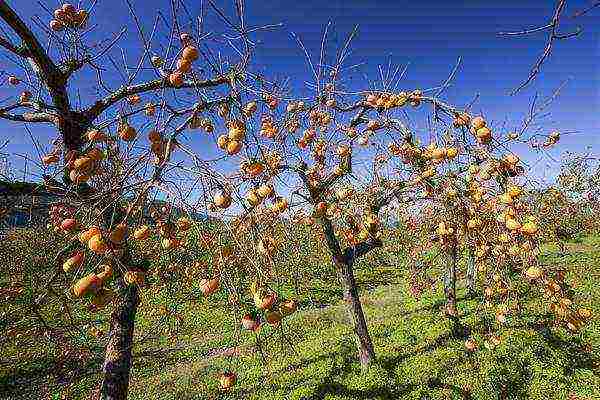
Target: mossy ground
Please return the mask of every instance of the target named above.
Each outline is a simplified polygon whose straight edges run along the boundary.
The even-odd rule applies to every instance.
[[[221,299],[211,304],[202,299],[179,304],[177,311],[183,318],[176,337],[167,337],[155,308],[163,301],[159,294],[146,293],[137,321],[135,356],[130,389],[130,399],[445,399],[539,399],[600,398],[600,303],[600,237],[591,237],[569,245],[565,255],[553,247],[546,248],[541,259],[560,263],[569,269],[568,281],[575,282],[576,300],[594,312],[594,317],[581,333],[573,335],[549,326],[541,299],[531,297],[523,315],[511,317],[499,332],[503,342],[492,351],[484,346],[485,327],[491,324],[493,313],[485,313],[480,298],[467,299],[463,288],[459,289],[459,310],[462,322],[480,346],[473,354],[465,350],[464,339],[453,335],[453,324],[441,315],[440,308],[444,301],[441,290],[424,292],[418,300],[410,296],[399,271],[390,266],[359,266],[357,276],[364,289],[362,297],[378,360],[365,372],[357,362],[353,336],[339,290],[324,282],[314,282],[313,296],[302,298],[302,309],[285,321],[281,330],[265,326],[260,334],[260,352],[255,334],[237,329],[236,317],[225,314]],[[59,360],[57,340],[38,337],[30,326],[21,337],[4,343],[0,368],[0,399],[34,398],[87,398],[98,379],[96,371],[102,360],[102,339],[91,341],[82,331],[81,342],[88,350],[81,355]],[[233,369],[238,375],[238,383],[230,393],[218,391],[217,373]],[[97,315],[97,324],[106,324],[106,315]]]

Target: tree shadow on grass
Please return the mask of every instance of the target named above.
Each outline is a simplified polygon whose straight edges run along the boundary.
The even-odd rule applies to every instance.
[[[526,326],[536,331],[553,350],[562,352],[568,361],[564,370],[564,374],[570,376],[574,374],[576,369],[583,369],[591,371],[595,375],[600,377],[600,357],[597,356],[586,350],[584,345],[580,337],[574,336],[566,340],[555,334],[545,323],[528,323]]]
[[[316,400],[323,399],[328,395],[333,394],[342,396],[353,399],[363,399],[363,400],[376,398],[381,399],[396,399],[413,391],[417,387],[414,385],[400,385],[393,388],[375,388],[362,390],[349,388],[337,382],[324,382],[323,384],[319,385],[314,395],[306,399],[309,400]]]
[[[273,371],[274,375],[305,369],[324,360],[331,360],[333,366],[326,376],[318,378],[305,378],[281,385],[268,385],[273,392],[282,391],[288,393],[310,383],[316,383],[311,396],[301,398],[308,400],[315,400],[322,399],[329,395],[336,395],[354,399],[397,399],[419,388],[416,384],[398,382],[395,378],[395,371],[398,365],[407,359],[420,353],[432,351],[447,344],[448,341],[453,339],[451,331],[438,337],[429,344],[410,353],[400,354],[389,357],[384,356],[377,359],[376,364],[384,369],[387,374],[388,382],[397,382],[392,386],[379,386],[362,389],[354,387],[349,387],[342,382],[352,374],[358,372],[359,367],[356,352],[353,343],[345,342],[334,352],[330,352],[299,361],[277,371]],[[428,383],[431,388],[447,388],[453,392],[461,394],[461,398],[469,399],[461,388],[444,384],[434,376]],[[265,384],[261,383],[251,388],[239,391],[239,398],[245,398],[258,391],[265,390]]]
[[[148,350],[141,352],[135,353],[132,355],[133,363],[132,368],[137,368],[152,367],[156,366],[156,360],[160,360],[160,365],[164,367],[188,361],[191,362],[194,358],[190,356],[184,356],[180,353],[182,349],[157,349],[155,350]]]
[[[268,376],[264,376],[257,384],[250,388],[240,390],[238,398],[245,398],[257,392],[264,390],[267,386],[274,392],[282,390],[288,393],[292,391],[317,380],[320,381],[315,392],[323,391],[327,387],[333,385],[339,385],[334,381],[337,379],[342,379],[350,374],[353,369],[353,364],[357,363],[354,348],[350,343],[343,342],[335,351],[300,360],[300,361],[274,371],[271,371],[271,375],[288,374],[297,370],[305,369],[317,364],[325,360],[330,360],[333,365],[329,373],[325,376],[315,378],[311,377],[294,380],[288,383],[282,384],[266,384],[265,382]]]
[[[60,362],[56,358],[47,356],[41,357],[31,360],[28,364],[29,367],[18,366],[10,370],[5,374],[0,377],[0,398],[8,398],[12,399],[23,398],[35,398],[39,395],[41,386],[47,384],[50,378],[54,380],[59,384],[65,383],[69,381],[76,381],[92,373],[96,373],[102,365],[103,359],[100,354],[95,354],[91,357],[83,360],[76,357],[71,357]]]

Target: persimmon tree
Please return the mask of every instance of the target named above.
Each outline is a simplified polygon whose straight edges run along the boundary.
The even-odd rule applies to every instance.
[[[504,274],[513,263],[522,264],[520,278],[550,286],[551,279],[537,264],[537,223],[520,204],[521,189],[517,181],[526,171],[518,157],[510,151],[511,140],[526,141],[526,128],[517,136],[503,131],[467,106],[453,106],[440,98],[449,80],[439,89],[397,88],[400,76],[390,71],[378,82],[351,83],[352,69],[347,67],[353,31],[337,54],[329,56],[326,29],[317,65],[301,43],[313,78],[310,96],[301,96],[284,85],[252,72],[250,33],[271,27],[247,28],[242,0],[234,2],[237,24],[211,1],[209,7],[231,33],[221,37],[231,48],[229,55],[213,56],[211,46],[224,51],[224,43],[210,40],[200,21],[187,21],[185,3],[172,1],[171,19],[158,18],[148,34],[127,0],[142,46],[133,68],[120,68],[111,55],[121,38],[89,44],[86,26],[93,30],[93,13],[65,4],[51,12],[43,32],[52,46],[41,45],[40,38],[5,1],[0,1],[0,15],[15,37],[0,40],[5,52],[24,68],[6,75],[8,84],[29,89],[16,93],[14,104],[1,108],[0,118],[22,123],[33,132],[37,123],[50,124],[60,134],[49,150],[38,156],[46,187],[64,199],[50,210],[52,228],[64,234],[67,246],[56,255],[57,267],[49,282],[64,273],[71,279],[70,296],[75,299],[88,298],[91,310],[113,307],[99,394],[105,399],[123,399],[127,396],[135,318],[142,288],[171,278],[184,286],[194,280],[205,298],[225,290],[232,312],[246,330],[257,332],[264,323],[276,327],[299,306],[277,292],[278,270],[287,263],[279,249],[290,245],[290,224],[306,225],[326,249],[342,283],[361,364],[366,367],[376,358],[354,273],[355,262],[383,245],[386,211],[394,207],[411,207],[417,221],[432,219],[440,253],[448,258],[446,277],[447,315],[458,323],[456,308],[457,267],[462,247],[475,255],[469,274],[474,285],[475,268],[485,276],[487,298],[507,296],[510,292]],[[85,105],[75,106],[77,74],[94,73],[99,96]],[[122,86],[112,90],[102,77],[110,63],[122,74]],[[560,315],[575,326],[590,316],[576,317],[570,303],[562,306]],[[238,378],[233,370],[219,376],[221,389],[229,390]],[[167,44],[158,40],[159,29],[168,29]],[[556,296],[563,292],[556,278],[550,291]],[[415,125],[409,113],[430,124]],[[159,259],[163,256],[172,263],[163,269]],[[194,221],[199,213],[206,222]],[[175,263],[186,264],[181,272]]]
[[[101,390],[103,398],[125,398],[127,393],[135,313],[139,301],[138,286],[123,283],[137,281],[140,275],[135,272],[127,272],[131,262],[125,241],[132,210],[124,208],[123,197],[136,193],[133,205],[137,207],[152,187],[160,184],[163,170],[176,141],[176,135],[184,128],[174,129],[169,138],[162,138],[156,130],[151,136],[154,153],[158,155],[150,177],[142,181],[138,172],[152,165],[147,153],[134,154],[132,143],[139,133],[127,120],[138,115],[156,116],[155,123],[171,126],[172,120],[193,110],[227,102],[231,99],[232,85],[248,61],[249,51],[240,56],[238,64],[212,64],[212,59],[205,62],[213,67],[211,76],[204,78],[193,65],[201,55],[194,38],[180,29],[177,19],[181,6],[172,9],[173,21],[165,23],[170,40],[160,48],[165,54],[149,54],[161,21],[157,19],[149,36],[138,24],[143,51],[137,57],[136,68],[126,69],[121,87],[112,89],[103,76],[105,66],[114,61],[111,54],[118,44],[123,32],[110,40],[91,43],[87,39],[96,27],[89,22],[90,12],[67,3],[50,12],[46,28],[35,34],[32,24],[27,24],[5,0],[0,5],[0,16],[10,31],[0,39],[0,44],[9,58],[21,69],[17,72],[4,73],[5,81],[16,88],[24,88],[14,98],[13,104],[2,107],[0,117],[7,120],[24,123],[33,131],[35,124],[51,124],[60,136],[53,149],[39,160],[46,175],[48,189],[65,197],[65,203],[52,208],[52,221],[63,231],[69,233],[78,232],[84,222],[93,225],[78,237],[91,251],[110,261],[99,274],[91,273],[76,281],[73,288],[74,297],[80,297],[91,291],[98,306],[108,302],[111,292],[102,288],[111,275],[115,274],[115,285],[119,292],[112,316]],[[79,90],[73,83],[76,76],[91,71],[96,75],[99,96],[86,105],[74,105]],[[173,93],[184,90],[193,91],[198,100],[195,105],[173,108],[164,92]],[[68,273],[82,265],[84,252],[73,253],[65,263],[64,270]],[[140,105],[140,96],[153,94],[159,101]],[[141,73],[142,67],[150,60],[151,73]],[[50,46],[42,44],[42,35],[46,36]],[[131,8],[134,22],[138,18]],[[62,166],[50,170],[55,163]],[[116,129],[107,134],[106,129]],[[64,179],[56,180],[62,173]]]

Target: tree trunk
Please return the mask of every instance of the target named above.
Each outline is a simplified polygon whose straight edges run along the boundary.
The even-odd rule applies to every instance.
[[[562,239],[558,239],[558,242],[559,252],[561,256],[566,254],[566,247],[565,243]]]
[[[375,354],[371,338],[369,334],[367,325],[359,295],[357,286],[353,271],[353,264],[346,262],[339,264],[339,272],[344,285],[344,299],[348,306],[348,311],[354,328],[354,332],[356,336],[357,348],[361,365],[364,369],[374,360]]]
[[[100,390],[101,400],[127,400],[130,372],[132,361],[132,349],[135,320],[139,301],[139,289],[137,284],[126,284],[121,273],[117,273],[115,277],[118,292],[115,307],[111,315],[110,327],[102,372],[102,380]],[[106,208],[103,216],[105,227],[110,227],[117,221],[122,221],[126,215],[125,211],[116,200],[112,206]],[[125,247],[119,261],[119,265],[132,266],[132,261],[129,249]]]
[[[62,137],[65,148],[66,151],[73,150],[81,150],[86,140],[85,134],[91,125],[91,121],[84,115],[78,112],[70,112],[69,115],[64,118],[60,118],[58,124],[58,129]]]
[[[452,246],[450,250],[449,261],[447,268],[446,275],[444,282],[444,291],[446,299],[446,311],[448,315],[452,316],[456,316],[456,272],[457,254],[456,247]]]
[[[452,334],[456,337],[462,337],[468,334],[468,328],[463,327],[458,317],[456,291],[456,275],[457,271],[458,255],[456,245],[450,248],[449,264],[444,284],[444,290],[446,298],[446,313],[453,323],[452,330]]]
[[[474,297],[476,294],[476,265],[474,253],[472,249],[469,248],[467,258],[467,289],[469,297]]]
[[[121,279],[118,302],[111,316],[109,336],[104,363],[102,371],[103,375],[101,386],[101,400],[123,400],[127,399],[130,372],[132,360],[132,350],[134,327],[136,313],[139,302],[139,297],[137,285],[131,285],[125,286]]]
[[[321,222],[329,251],[333,258],[333,262],[337,269],[340,277],[344,286],[344,299],[348,305],[348,309],[356,337],[357,347],[359,355],[359,360],[363,368],[367,367],[375,357],[374,350],[367,326],[359,295],[357,286],[353,271],[354,254],[343,255],[342,253],[339,241],[335,235],[333,227],[330,220],[323,218]]]

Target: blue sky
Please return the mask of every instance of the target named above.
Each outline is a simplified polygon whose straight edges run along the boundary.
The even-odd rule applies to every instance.
[[[566,150],[581,151],[590,145],[596,153],[600,150],[600,123],[597,118],[600,107],[600,9],[576,20],[564,19],[564,31],[569,31],[579,24],[585,29],[580,37],[558,43],[551,58],[546,62],[538,79],[518,95],[510,97],[509,92],[525,78],[544,46],[546,37],[543,33],[517,38],[500,37],[496,33],[540,26],[551,16],[554,1],[549,0],[455,1],[363,1],[343,0],[261,1],[247,0],[246,21],[253,26],[282,22],[284,27],[254,35],[259,44],[254,59],[256,68],[264,70],[267,76],[283,78],[290,75],[294,87],[301,91],[310,74],[302,52],[289,33],[294,31],[301,37],[313,58],[317,58],[324,26],[331,21],[329,49],[337,49],[355,24],[359,24],[359,34],[352,44],[353,53],[348,64],[367,63],[360,68],[370,79],[378,79],[377,64],[409,65],[402,87],[406,89],[435,87],[444,81],[460,55],[462,62],[452,86],[445,92],[445,98],[454,104],[463,105],[479,94],[474,110],[484,110],[489,120],[520,122],[535,92],[548,96],[563,80],[570,79],[560,96],[549,109],[552,115],[541,121],[547,130],[576,131],[580,133],[564,136],[559,147],[549,152],[556,159]],[[126,50],[135,53],[140,47],[124,0],[100,0],[91,20],[102,28],[92,34],[96,37],[119,31],[123,25],[131,28],[122,43]],[[30,152],[33,146],[22,125],[0,120],[3,137],[11,142],[2,152],[12,154]],[[145,28],[149,30],[158,10],[168,13],[168,0],[131,0]],[[27,22],[36,14],[46,21],[50,19],[35,1],[8,1]],[[84,73],[79,79],[83,102],[89,104],[94,94],[89,90],[91,75]],[[554,173],[557,165],[545,156],[538,164],[537,174]],[[568,15],[590,4],[589,0],[569,1]],[[214,13],[207,11],[207,29],[220,33]],[[43,141],[53,134],[50,128],[37,127],[33,130]],[[197,15],[200,2],[188,0],[186,4],[192,14]],[[14,89],[0,86],[0,99],[15,93]],[[59,2],[42,1],[51,9]],[[11,62],[4,62],[5,69],[12,72]],[[12,157],[16,166],[22,162],[16,157]],[[83,6],[89,6],[92,1],[82,1]],[[116,75],[111,84],[119,85]],[[232,17],[231,6],[226,7]],[[226,2],[215,0],[219,5]]]

